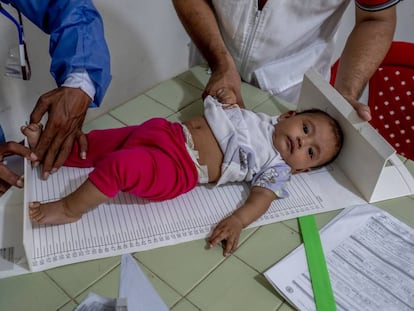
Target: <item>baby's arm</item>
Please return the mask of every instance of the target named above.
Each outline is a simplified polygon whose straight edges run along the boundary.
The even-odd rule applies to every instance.
[[[244,204],[229,216],[219,222],[213,231],[209,239],[209,244],[211,248],[222,241],[225,241],[225,243],[223,255],[226,256],[235,251],[237,247],[241,230],[249,225],[265,213],[268,209],[272,201],[277,198],[274,192],[266,188],[254,186],[251,190],[249,195]]]

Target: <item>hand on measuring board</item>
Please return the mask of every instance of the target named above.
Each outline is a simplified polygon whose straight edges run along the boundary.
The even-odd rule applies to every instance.
[[[221,242],[223,249],[223,255],[227,256],[234,252],[237,248],[241,231],[243,229],[243,225],[241,219],[234,215],[230,215],[219,222],[213,231],[209,239],[209,244],[210,248],[216,245]]]
[[[210,248],[213,247],[221,242],[223,247],[223,255],[227,256],[236,251],[240,236],[241,231],[265,213],[270,206],[271,202],[277,198],[276,194],[272,191],[263,187],[257,186],[253,186],[245,202],[229,216],[220,221],[213,230],[213,231],[208,240]]]
[[[10,141],[5,143],[0,144],[0,195],[6,192],[11,186],[15,186],[19,188],[22,188],[24,184],[23,176],[18,175],[7,166],[7,157],[13,155],[17,155],[25,158],[31,161],[37,161],[37,156],[30,149],[14,141]]]
[[[85,92],[79,88],[63,87],[59,87],[41,96],[38,101],[30,117],[30,124],[38,124],[47,112],[48,120],[36,146],[33,149],[38,158],[34,165],[43,164],[42,171],[42,178],[47,179],[49,175],[59,169],[64,163],[71,151],[75,140],[82,141],[86,141],[82,137],[84,136],[81,130],[91,98]],[[80,143],[80,158],[86,158],[87,145]]]

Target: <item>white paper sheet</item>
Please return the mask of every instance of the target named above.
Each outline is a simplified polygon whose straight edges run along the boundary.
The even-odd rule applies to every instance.
[[[75,311],[168,311],[168,308],[138,265],[134,258],[129,254],[123,254],[121,260],[120,284],[119,289],[119,298],[109,298],[103,297],[92,292],[88,294],[87,298],[79,304]]]
[[[320,231],[321,237],[336,303],[337,310],[386,311],[394,310],[403,311],[413,310],[414,306],[414,230],[391,215],[371,205],[361,205],[345,209]],[[274,287],[289,301],[297,308],[301,310],[316,310],[304,249],[302,245],[265,272],[265,276]]]
[[[167,307],[143,272],[138,265],[134,258],[129,254],[124,254],[121,259],[121,270],[119,294],[119,298],[125,298],[127,302],[128,311],[168,311],[168,307]]]

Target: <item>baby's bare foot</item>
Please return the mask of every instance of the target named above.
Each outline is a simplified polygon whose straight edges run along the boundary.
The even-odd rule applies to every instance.
[[[41,224],[62,224],[71,223],[76,221],[80,219],[82,215],[75,214],[69,210],[63,200],[47,203],[33,202],[29,204],[29,216],[32,221]]]
[[[30,125],[24,126],[21,127],[21,131],[27,138],[29,145],[32,150],[36,147],[42,132],[43,127],[41,123],[31,123]]]

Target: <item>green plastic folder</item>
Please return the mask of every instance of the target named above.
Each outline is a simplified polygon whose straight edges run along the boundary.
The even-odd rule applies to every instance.
[[[319,231],[317,227],[314,215],[309,215],[298,218],[305,250],[309,272],[310,274],[315,303],[317,311],[332,311],[336,310],[336,305],[330,280],[327,266],[320,238]]]

